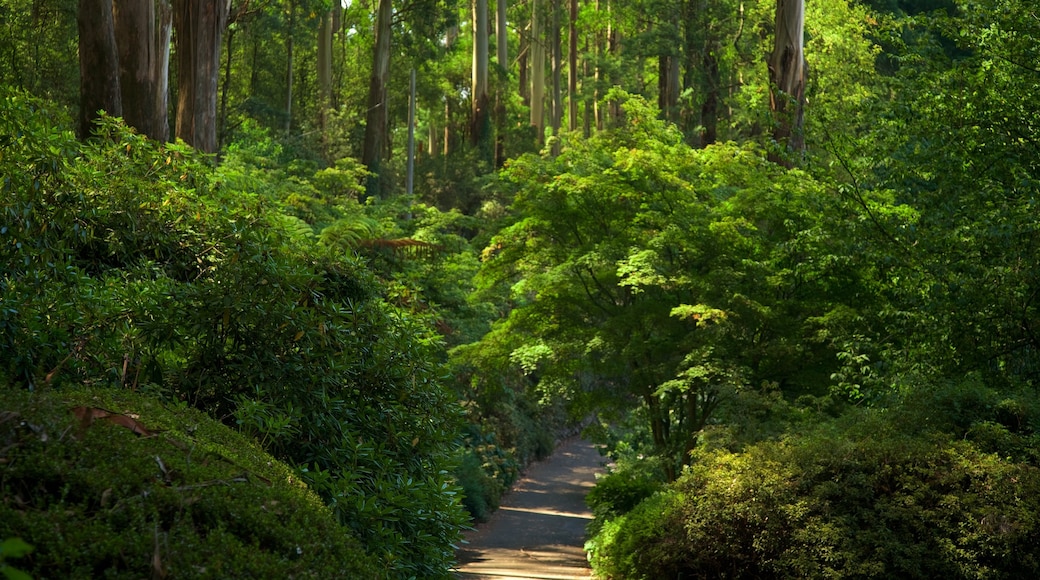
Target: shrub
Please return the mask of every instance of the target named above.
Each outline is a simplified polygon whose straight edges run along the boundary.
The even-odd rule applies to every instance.
[[[358,541],[290,468],[266,454],[259,447],[201,413],[184,407],[166,407],[149,398],[122,390],[100,389],[28,392],[2,388],[6,411],[0,414],[0,498],[0,537],[17,535],[36,549],[19,559],[18,566],[36,577],[173,578],[200,577],[382,577],[377,558],[364,552]]]
[[[255,437],[270,454],[294,466],[339,518],[396,577],[445,578],[454,559],[453,547],[465,516],[449,476],[461,415],[453,395],[441,383],[440,339],[423,318],[393,304],[383,294],[385,289],[360,260],[323,246],[300,232],[300,220],[285,219],[277,200],[237,188],[251,181],[231,168],[215,172],[207,160],[185,146],[150,142],[112,119],[102,120],[96,140],[79,144],[68,131],[55,130],[39,100],[1,91],[0,135],[5,141],[0,163],[0,301],[0,381],[30,389],[63,384],[111,386],[147,392],[165,401],[186,403]]]
[[[1022,578],[1040,575],[1040,560],[1033,539],[1038,532],[1040,505],[1040,469],[982,451],[970,442],[952,440],[940,434],[909,436],[900,432],[878,411],[862,411],[778,441],[759,442],[738,453],[723,450],[701,451],[694,463],[669,490],[641,503],[635,510],[608,523],[592,541],[595,569],[606,578],[851,578],[874,577],[911,578]]]

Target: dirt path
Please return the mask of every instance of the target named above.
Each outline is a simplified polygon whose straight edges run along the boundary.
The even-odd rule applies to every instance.
[[[503,500],[502,505],[489,522],[466,534],[466,540],[458,554],[459,564],[457,575],[458,580],[571,580],[591,577],[584,550],[585,527],[593,517],[584,503],[584,496],[594,484],[596,472],[602,469],[603,459],[592,444],[573,437],[563,443],[548,460],[531,465],[526,475]]]

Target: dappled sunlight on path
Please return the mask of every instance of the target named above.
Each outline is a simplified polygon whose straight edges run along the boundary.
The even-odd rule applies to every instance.
[[[592,519],[592,514],[585,505],[584,498],[595,482],[595,474],[602,469],[603,459],[592,443],[575,438],[564,442],[548,460],[532,465],[527,474],[503,500],[502,505],[488,523],[479,525],[465,536],[467,542],[458,553],[459,565],[457,576],[460,580],[569,580],[592,577],[584,551],[585,527]]]

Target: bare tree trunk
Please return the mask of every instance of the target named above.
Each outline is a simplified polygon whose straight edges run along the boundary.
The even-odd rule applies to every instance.
[[[596,62],[594,74],[594,80],[595,86],[593,100],[595,126],[597,131],[603,130],[603,112],[600,105],[600,100],[602,96],[602,66],[604,37],[598,28],[595,33],[595,56]],[[601,0],[595,0],[595,8],[598,13],[601,9]],[[607,17],[609,23],[609,3],[607,6],[608,13]]]
[[[320,128],[324,129],[328,110],[331,106],[332,100],[332,58],[333,36],[333,15],[331,11],[325,13],[320,17],[318,34],[317,57],[317,71],[319,91],[318,123]]]
[[[551,119],[554,136],[559,137],[562,121],[562,55],[561,28],[561,0],[551,0],[552,6],[551,34],[552,44],[551,48],[552,82],[552,98]],[[553,154],[558,155],[560,151],[560,142],[557,138],[553,146]]]
[[[379,0],[377,10],[376,29],[372,69],[368,97],[368,104],[362,156],[362,162],[373,175],[367,181],[366,196],[380,196],[379,175],[383,149],[386,139],[388,116],[386,102],[386,89],[389,78],[390,64],[392,9],[391,0]]]
[[[79,36],[80,89],[80,105],[79,134],[81,138],[89,137],[99,111],[103,110],[111,116],[123,116],[121,97],[118,54],[115,37],[112,0],[79,0],[77,21]]]
[[[568,84],[568,102],[569,106],[568,113],[569,121],[568,126],[570,131],[576,131],[578,126],[578,93],[577,89],[578,69],[577,32],[578,0],[570,0],[569,7],[569,23]]]
[[[226,26],[230,0],[174,0],[173,22],[176,34],[176,46],[178,81],[178,99],[176,129],[176,136],[195,148],[208,153],[215,153],[217,149],[216,135],[218,83],[222,34]]]
[[[473,30],[472,93],[471,136],[472,143],[482,149],[486,146],[490,131],[489,117],[488,80],[489,59],[488,16],[488,0],[472,0]]]
[[[445,158],[445,171],[447,171],[447,157],[452,151],[452,108],[451,97],[445,97],[443,139],[443,146],[442,151]],[[447,30],[445,35],[446,39],[446,48],[449,52],[457,40],[459,32],[459,25],[453,25]]]
[[[701,119],[700,146],[705,147],[716,142],[717,136],[719,92],[720,84],[719,67],[714,48],[707,48],[703,54],[702,65],[706,82],[704,93],[704,100],[701,107]]]
[[[164,23],[159,19],[163,12],[169,17],[168,7],[157,15],[155,0],[112,1],[115,37],[118,54],[120,79],[119,79],[123,116],[127,124],[134,127],[141,133],[159,141],[166,141],[169,136],[166,105],[166,79],[158,77],[168,72],[169,46],[169,19],[165,24],[165,46],[159,44]],[[161,99],[157,94],[160,90],[164,93]]]
[[[498,64],[501,68],[503,75],[507,75],[509,70],[508,49],[508,37],[507,16],[508,0],[497,0],[496,5],[496,55]]]
[[[532,0],[532,27],[530,44],[531,50],[531,98],[530,113],[531,125],[535,127],[537,144],[541,146],[544,142],[544,100],[545,50],[542,35],[542,11],[539,7],[543,0]]]
[[[287,136],[291,133],[292,119],[293,86],[294,76],[294,33],[296,4],[295,0],[290,0],[289,7],[287,38],[286,50],[287,54],[286,87],[285,132]]]
[[[529,65],[532,43],[529,35],[522,32],[519,36],[518,51],[518,60],[517,64],[519,93],[523,106],[527,107],[531,106],[530,92],[531,88],[529,77]],[[533,30],[528,26],[528,30],[533,34]]]
[[[616,61],[621,51],[621,35],[614,24],[612,19],[608,19],[607,42],[607,51],[611,58]],[[621,117],[621,108],[620,103],[616,100],[611,100],[608,104],[608,118],[611,125],[616,126],[620,123]],[[612,70],[608,80],[611,87],[618,84],[616,73]],[[608,12],[612,9],[608,0]]]
[[[496,57],[500,70],[500,81],[497,85],[494,117],[496,126],[495,137],[494,164],[496,168],[500,168],[504,165],[505,157],[506,111],[505,103],[506,97],[505,92],[508,85],[505,81],[509,75],[507,12],[508,0],[496,0]]]
[[[803,133],[805,90],[808,66],[804,57],[804,21],[805,7],[804,0],[777,0],[774,50],[769,59],[768,66],[771,84],[770,89],[770,107],[774,117],[774,140],[787,151],[800,152],[804,150],[804,137]]]

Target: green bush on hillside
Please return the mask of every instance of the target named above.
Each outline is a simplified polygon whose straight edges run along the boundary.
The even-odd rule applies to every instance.
[[[424,318],[394,304],[361,259],[300,233],[300,220],[287,219],[280,200],[264,189],[242,190],[255,180],[234,166],[215,171],[207,160],[183,145],[153,143],[111,119],[102,119],[96,139],[82,144],[52,122],[43,103],[23,95],[0,92],[2,151],[0,161],[0,378],[5,382],[31,390],[59,384],[122,388],[146,392],[160,400],[187,404],[255,438],[273,456],[291,465],[394,577],[447,577],[465,515],[450,476],[461,412],[442,380],[439,338]]]
[[[313,578],[373,578],[385,576],[376,557],[365,553],[358,541],[290,468],[262,451],[258,446],[201,413],[182,406],[167,407],[148,397],[118,389],[38,390],[35,394],[3,387],[4,410],[0,418],[0,537],[17,536],[35,548],[17,560],[16,567],[40,578],[192,578],[196,577]],[[88,411],[99,416],[93,420],[83,419]]]

